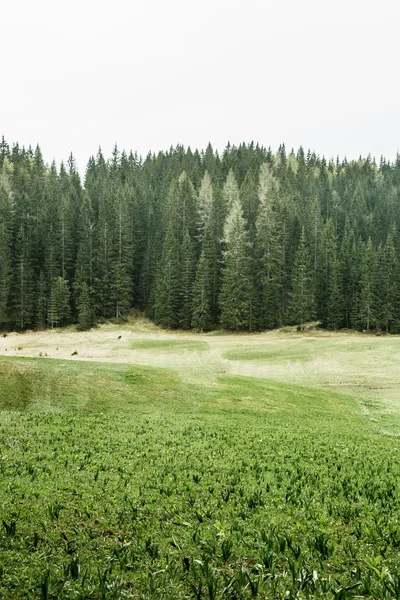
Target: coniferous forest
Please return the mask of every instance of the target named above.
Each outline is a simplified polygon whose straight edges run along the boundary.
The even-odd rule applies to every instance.
[[[100,152],[89,159],[83,181],[79,174],[72,154],[66,164],[47,166],[39,146],[34,150],[8,145],[4,138],[0,145],[0,326],[4,329],[52,328],[75,322],[84,330],[102,318],[124,318],[132,308],[139,309],[161,326],[206,331],[217,327],[253,331],[317,320],[327,329],[352,328],[400,332],[400,156],[392,163],[382,158],[378,164],[370,156],[357,161],[327,160],[303,149],[287,151],[283,144],[276,153],[254,144],[227,147],[220,155],[209,145],[205,151],[193,151],[180,146],[142,159],[135,154],[119,152],[116,146],[109,160]]]

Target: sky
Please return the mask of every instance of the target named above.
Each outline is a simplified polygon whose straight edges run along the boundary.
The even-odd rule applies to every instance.
[[[227,143],[256,142],[276,150],[283,141],[288,149],[301,145],[327,157],[346,156],[350,159],[363,155],[394,157],[400,148],[400,47],[398,35],[400,4],[399,0],[285,0],[196,0],[58,0],[21,0],[0,3],[0,133],[11,144],[17,141],[23,146],[40,144],[46,161],[66,159],[72,150],[82,173],[89,157],[100,148],[109,157],[115,142],[120,149],[132,150],[144,155],[166,149],[179,143],[192,148],[205,148],[209,142],[221,152]]]

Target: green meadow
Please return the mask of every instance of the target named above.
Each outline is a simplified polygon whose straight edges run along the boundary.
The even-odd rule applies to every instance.
[[[400,475],[399,420],[397,414],[388,414],[379,402],[365,399],[364,411],[352,396],[331,391],[241,376],[220,376],[216,383],[197,385],[183,382],[178,372],[123,364],[23,358],[9,358],[0,361],[0,597],[10,599],[35,598],[210,598],[400,598]]]

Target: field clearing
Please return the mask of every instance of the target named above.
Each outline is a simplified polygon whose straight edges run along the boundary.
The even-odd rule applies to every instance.
[[[308,600],[360,598],[387,600],[400,598],[400,454],[399,375],[395,367],[399,338],[381,338],[350,334],[278,332],[248,335],[166,333],[144,322],[123,326],[105,325],[84,334],[71,330],[8,335],[0,340],[5,355],[0,361],[0,598],[11,600],[46,599],[219,599]],[[375,389],[375,377],[387,389]]]
[[[153,366],[175,370],[185,381],[213,383],[222,374],[241,375],[342,391],[361,397],[365,396],[384,400],[388,409],[397,411],[400,407],[400,336],[380,337],[352,332],[330,333],[322,330],[298,334],[293,328],[263,333],[249,334],[194,334],[183,332],[169,332],[162,330],[145,320],[140,319],[130,325],[102,325],[88,332],[78,332],[72,328],[42,332],[13,333],[4,338],[0,338],[0,355],[32,357],[44,356],[61,359],[100,361]]]

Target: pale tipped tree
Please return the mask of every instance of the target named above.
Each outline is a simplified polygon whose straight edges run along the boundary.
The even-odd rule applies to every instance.
[[[173,229],[174,235],[179,245],[183,242],[185,231],[188,230],[192,239],[194,239],[197,230],[196,215],[196,204],[197,206],[196,193],[193,184],[185,170],[171,184],[164,210],[164,224],[173,224]]]
[[[303,327],[304,323],[312,320],[315,316],[315,308],[313,270],[311,264],[311,259],[304,226],[303,226],[298,247],[296,252],[292,275],[292,287],[290,297],[288,310],[291,321],[301,327]]]
[[[239,189],[233,170],[231,169],[228,174],[222,190],[222,197],[226,214],[229,214],[232,208],[235,204],[240,203],[240,193]]]
[[[193,290],[192,319],[192,327],[202,332],[211,328],[212,324],[211,296],[210,275],[210,266],[203,248],[197,267],[195,280]]]
[[[219,300],[221,314],[220,322],[223,327],[235,330],[249,328],[250,312],[250,298],[251,288],[250,284],[248,242],[246,232],[246,225],[239,197],[237,196],[233,201],[224,226],[224,239],[225,249],[223,255],[223,264],[221,290]]]
[[[255,238],[257,269],[256,273],[259,292],[259,327],[264,328],[270,328],[279,324],[281,319],[281,303],[284,272],[284,254],[282,224],[281,216],[279,210],[279,183],[272,174],[267,164],[262,164],[260,168],[258,189],[259,203],[258,215],[256,223],[256,240]]]
[[[205,171],[200,187],[197,202],[197,212],[198,234],[198,238],[201,243],[203,241],[206,226],[211,214],[213,202],[213,186],[208,171]]]

